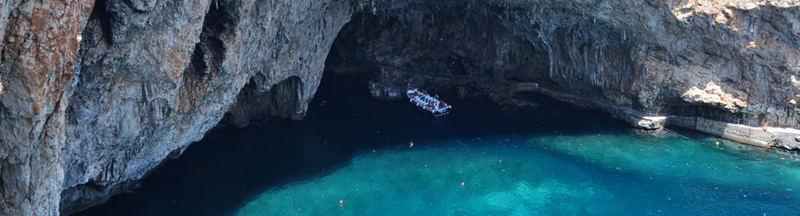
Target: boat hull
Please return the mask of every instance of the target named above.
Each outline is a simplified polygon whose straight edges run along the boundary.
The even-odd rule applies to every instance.
[[[410,103],[414,104],[417,108],[436,117],[441,116],[448,114],[452,106],[438,99],[438,96],[434,97],[429,95],[424,91],[420,91],[416,89],[411,89],[406,92],[406,94],[409,99]]]
[[[432,115],[430,116],[438,117],[443,116],[449,114],[449,110],[444,112],[434,112],[421,108],[423,107],[416,106],[417,110],[418,110],[425,113]]]

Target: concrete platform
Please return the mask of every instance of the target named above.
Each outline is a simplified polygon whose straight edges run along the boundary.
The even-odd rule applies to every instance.
[[[533,91],[561,101],[580,105],[597,107],[610,114],[618,117],[635,127],[644,129],[655,130],[661,129],[666,126],[673,125],[717,136],[740,143],[762,147],[774,147],[796,151],[800,151],[800,130],[792,128],[786,128],[768,127],[766,131],[763,128],[706,119],[699,117],[675,116],[649,116],[629,108],[575,95],[557,92],[540,87],[537,83],[522,83],[511,86],[510,91],[514,92]]]

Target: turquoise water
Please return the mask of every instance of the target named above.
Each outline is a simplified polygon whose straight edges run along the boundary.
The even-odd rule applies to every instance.
[[[755,153],[752,149],[741,150],[735,144],[725,143],[720,148],[713,144],[703,144],[674,135],[627,135],[595,135],[512,138],[497,137],[446,141],[399,150],[378,149],[359,153],[343,167],[326,176],[266,190],[236,210],[234,215],[550,215],[638,215],[653,214],[676,215],[794,215],[800,212],[798,191],[800,170],[793,166],[794,162],[781,161],[778,154]]]
[[[271,121],[240,129],[215,130],[178,159],[167,163],[129,192],[112,198],[107,204],[87,210],[78,215],[788,215],[800,215],[800,166],[794,155],[742,145],[699,134],[684,131],[655,133],[638,131],[595,110],[570,106],[535,95],[526,95],[540,105],[524,109],[507,109],[475,100],[448,100],[454,107],[452,114],[441,118],[432,118],[418,111],[405,101],[377,101],[369,98],[365,82],[351,77],[326,77],[304,122]],[[330,102],[321,106],[322,99]]]

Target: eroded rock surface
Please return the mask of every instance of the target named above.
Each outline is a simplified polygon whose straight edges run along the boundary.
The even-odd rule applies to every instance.
[[[733,112],[737,111],[743,108],[747,107],[747,103],[738,98],[735,98],[730,94],[724,92],[721,87],[717,85],[712,82],[708,82],[703,89],[696,87],[692,87],[681,95],[681,98],[687,102],[691,103],[704,104],[712,106],[724,108],[726,110]]]
[[[141,4],[118,0],[106,0],[103,8],[98,9],[84,31],[86,38],[82,44],[80,79],[70,100],[71,105],[67,111],[67,136],[64,151],[64,181],[61,207],[63,212],[72,212],[103,201],[112,195],[123,191],[167,158],[176,157],[191,143],[200,140],[207,131],[215,126],[229,109],[238,110],[248,106],[258,111],[263,106],[270,106],[275,115],[296,119],[302,118],[308,103],[316,91],[330,45],[341,27],[350,19],[350,8],[344,2],[328,1],[200,1],[189,0],[145,2]],[[260,112],[252,112],[240,115],[245,119]],[[283,80],[292,80],[289,85],[279,85]]]
[[[335,38],[340,38],[334,51],[345,64],[365,64],[397,74],[394,78],[415,80],[415,85],[450,87],[460,96],[509,97],[515,90],[509,87],[534,86],[592,99],[614,107],[646,112],[736,120],[797,128],[800,117],[796,103],[800,96],[800,51],[800,5],[797,1],[698,1],[672,0],[650,1],[494,0],[490,1],[358,0],[288,0],[268,1],[246,0],[161,0],[27,1],[11,0],[0,2],[0,35],[2,58],[0,69],[0,187],[0,215],[53,215],[73,212],[99,203],[129,187],[166,159],[177,157],[190,144],[220,122],[241,127],[254,118],[272,115],[300,120],[319,83],[324,63]],[[357,13],[351,26],[339,31]]]
[[[500,100],[513,96],[506,86],[513,86],[518,83],[534,82],[545,88],[606,102],[642,113],[665,115],[697,116],[727,121],[790,127],[797,127],[800,119],[796,107],[799,89],[795,77],[800,72],[798,50],[799,23],[798,2],[788,1],[577,1],[543,1],[527,0],[511,1],[495,0],[487,4],[468,1],[444,2],[437,4],[421,2],[410,3],[403,8],[390,8],[364,18],[353,18],[353,24],[342,30],[356,36],[336,43],[334,51],[341,50],[341,61],[374,66],[373,71],[388,68],[406,73],[398,78],[417,80],[416,85],[444,87],[452,87],[451,92],[466,90],[474,94]],[[343,47],[362,47],[355,52],[347,51]],[[420,83],[421,77],[435,78],[427,83]]]
[[[0,215],[57,215],[64,176],[61,150],[65,144],[65,130],[64,117],[69,97],[66,89],[71,84],[79,47],[77,36],[80,32],[92,7],[92,2],[84,1],[53,0],[41,2],[31,1],[5,1],[0,4],[0,24],[2,60],[0,69],[3,85],[3,97],[0,103]]]

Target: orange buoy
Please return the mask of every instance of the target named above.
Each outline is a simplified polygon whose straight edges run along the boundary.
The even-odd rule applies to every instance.
[[[780,160],[785,160],[785,158],[783,157],[781,157]]]
[[[762,127],[763,130],[766,131],[768,130],[768,127],[765,123]]]
[[[340,200],[339,204],[341,205],[339,206],[343,205],[343,200]]]
[[[462,181],[461,186],[465,186],[465,183],[463,182]]]

